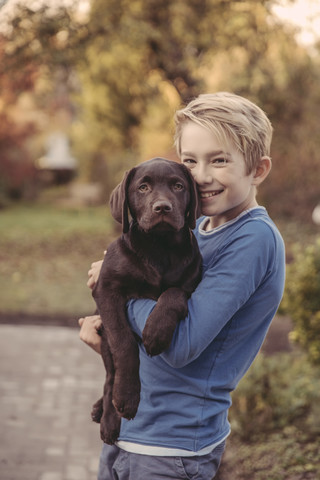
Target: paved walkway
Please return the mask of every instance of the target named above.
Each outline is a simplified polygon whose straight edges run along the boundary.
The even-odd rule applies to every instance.
[[[90,416],[91,406],[101,394],[104,378],[104,370],[101,358],[79,340],[77,329],[51,326],[0,325],[0,480],[96,480],[96,476],[101,445],[99,426],[91,421]],[[289,349],[287,334],[289,324],[282,319],[273,326],[275,333],[266,339],[265,350],[270,353]]]
[[[95,480],[96,476],[101,445],[99,426],[91,421],[90,415],[91,406],[102,391],[104,371],[101,359],[78,339],[78,330],[62,327],[0,325],[0,480]]]

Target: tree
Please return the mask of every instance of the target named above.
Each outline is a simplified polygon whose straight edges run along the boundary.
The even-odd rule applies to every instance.
[[[312,210],[319,201],[319,187],[320,167],[318,156],[320,145],[320,137],[316,134],[318,127],[318,114],[320,103],[319,83],[320,79],[320,69],[319,58],[311,55],[305,48],[297,44],[293,36],[280,25],[275,27],[271,36],[263,22],[259,30],[266,33],[260,37],[258,50],[247,48],[245,41],[236,43],[226,51],[222,50],[201,66],[200,74],[207,79],[206,91],[229,90],[249,98],[264,109],[272,122],[274,131],[271,153],[273,166],[269,179],[259,187],[259,199],[266,205],[272,216],[311,221]],[[263,54],[257,54],[261,50]]]
[[[235,2],[220,0],[207,0],[186,2],[181,0],[149,0],[145,3],[141,0],[95,0],[92,4],[90,19],[88,26],[91,41],[87,43],[82,64],[79,69],[82,87],[79,100],[83,112],[82,137],[88,131],[87,137],[96,144],[98,150],[109,156],[110,149],[117,159],[117,152],[132,150],[137,154],[139,150],[139,132],[145,116],[151,112],[150,104],[162,104],[162,108],[170,112],[165,118],[172,118],[174,109],[205,89],[205,79],[199,73],[201,66],[208,56],[214,57],[220,51],[230,50],[234,44],[241,44],[249,52],[252,63],[258,58],[266,44],[271,28],[268,20],[270,1],[257,2],[253,0]],[[174,101],[170,106],[163,94],[163,84],[175,92]],[[251,39],[258,33],[254,43]]]
[[[36,71],[33,65],[28,65],[24,74],[10,75],[0,75],[0,89],[1,93],[0,102],[0,163],[0,208],[7,204],[8,200],[33,195],[34,181],[34,167],[27,149],[25,145],[27,138],[35,132],[34,126],[29,123],[22,123],[18,124],[10,117],[10,107],[14,104],[19,92],[25,91],[31,89],[34,82]],[[0,65],[4,65],[5,51],[5,42],[0,38]]]
[[[261,188],[260,194],[273,214],[306,216],[318,201],[318,188],[316,180],[319,169],[317,158],[320,138],[316,134],[320,97],[318,88],[320,72],[318,59],[296,44],[290,31],[274,19],[271,9],[274,0],[240,0],[233,2],[222,0],[92,0],[90,13],[85,19],[78,16],[76,8],[57,8],[54,14],[44,7],[36,11],[23,7],[17,10],[11,33],[5,40],[4,58],[0,65],[0,94],[9,77],[22,82],[11,94],[17,96],[22,89],[34,90],[39,107],[53,110],[57,105],[57,92],[63,88],[73,110],[73,145],[76,157],[82,160],[82,169],[88,178],[97,179],[105,178],[109,189],[115,183],[114,174],[139,160],[144,152],[165,153],[172,145],[172,118],[175,109],[199,93],[215,90],[230,90],[254,100],[267,112],[275,128],[272,154],[274,165],[270,179]],[[46,79],[46,91],[37,96],[36,84]],[[309,188],[301,188],[301,178],[305,178]],[[146,139],[151,138],[154,145],[146,146]]]

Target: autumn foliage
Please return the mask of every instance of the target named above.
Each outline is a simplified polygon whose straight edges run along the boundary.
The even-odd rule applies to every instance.
[[[272,215],[311,221],[311,212],[319,200],[320,163],[318,159],[320,137],[317,133],[320,102],[319,84],[320,76],[319,50],[315,47],[312,53],[297,43],[290,28],[276,19],[271,9],[274,2],[269,0],[232,2],[212,0],[183,2],[179,0],[93,0],[87,13],[81,12],[75,3],[67,7],[44,7],[34,10],[24,5],[17,7],[9,23],[9,29],[0,36],[0,135],[2,148],[1,169],[12,172],[3,176],[3,183],[19,183],[30,157],[33,162],[39,153],[32,145],[31,139],[51,128],[58,110],[67,110],[70,115],[70,135],[74,154],[79,161],[81,175],[88,180],[102,179],[110,190],[128,166],[155,155],[172,155],[173,113],[183,103],[199,93],[220,90],[229,90],[247,97],[256,102],[266,111],[274,126],[274,139],[272,151],[273,172],[258,194]],[[36,109],[47,117],[46,125],[32,121],[21,124],[9,114],[11,107],[19,105],[19,98],[27,92],[31,97]]]

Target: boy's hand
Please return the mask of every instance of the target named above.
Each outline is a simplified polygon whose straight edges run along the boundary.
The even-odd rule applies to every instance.
[[[99,260],[101,261],[94,262],[91,264],[91,268],[89,269],[88,274],[89,278],[87,282],[87,286],[92,289],[93,289],[96,284],[98,280],[103,260]],[[104,251],[104,256],[107,252],[108,251]]]
[[[89,316],[82,318],[80,318],[78,322],[81,328],[79,333],[80,339],[88,345],[94,350],[101,355],[101,337],[99,331],[102,325],[101,317],[98,315],[93,316]]]
[[[80,318],[78,322],[80,327],[79,335],[81,340],[87,344],[94,350],[101,355],[101,337],[98,331],[101,329],[102,325],[101,317],[98,315],[94,315]],[[87,286],[92,289],[93,289],[96,284],[98,280],[103,260],[92,263],[88,273],[89,278],[87,282]],[[104,255],[108,252],[104,251]]]

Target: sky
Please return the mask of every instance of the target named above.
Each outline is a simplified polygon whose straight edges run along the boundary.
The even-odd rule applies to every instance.
[[[307,46],[312,44],[316,40],[320,40],[320,0],[297,0],[293,3],[286,0],[278,0],[278,5],[274,6],[273,10],[275,13],[281,20],[286,21],[302,30],[297,34],[297,38],[300,43]]]
[[[0,0],[0,22],[1,24],[2,17],[8,14],[12,10],[12,6],[18,3],[23,4],[27,4],[28,7],[34,10],[41,7],[41,6],[46,5],[53,8],[58,7],[62,5],[68,6],[77,5],[78,11],[86,13],[88,11],[90,0]]]
[[[320,0],[296,0],[293,2],[289,0],[278,0],[277,5],[273,7],[273,11],[282,21],[286,21],[302,30],[296,34],[297,40],[306,46],[312,45],[315,40],[320,40]],[[44,4],[56,6],[62,3],[66,5],[77,3],[79,4],[80,9],[87,10],[90,0],[0,0],[0,31],[1,29],[1,15],[10,10],[11,6],[18,1],[27,3],[30,8],[35,8]]]

